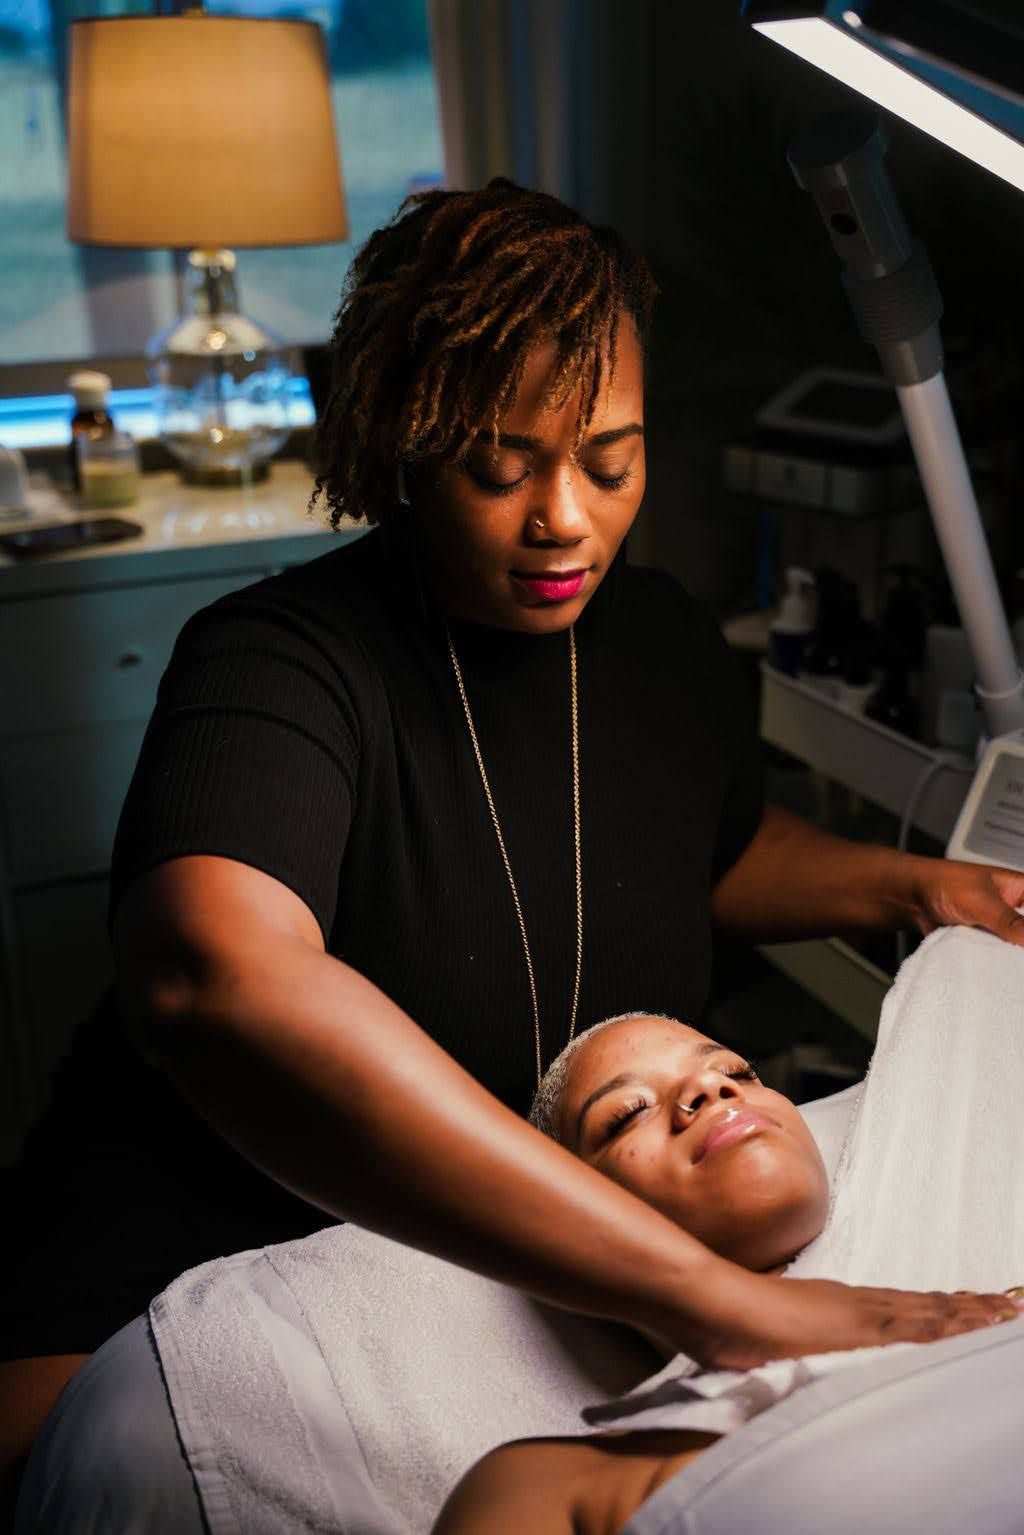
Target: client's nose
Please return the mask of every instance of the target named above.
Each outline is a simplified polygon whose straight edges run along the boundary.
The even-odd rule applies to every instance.
[[[673,1128],[679,1130],[687,1129],[694,1123],[701,1110],[731,1099],[742,1100],[744,1096],[741,1084],[735,1080],[715,1072],[709,1071],[695,1074],[687,1080],[677,1096],[673,1109]]]

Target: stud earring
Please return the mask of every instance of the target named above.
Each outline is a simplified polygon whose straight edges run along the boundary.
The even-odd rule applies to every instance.
[[[408,496],[403,463],[400,460],[397,467],[396,484],[398,503],[403,506],[408,506],[411,504]]]

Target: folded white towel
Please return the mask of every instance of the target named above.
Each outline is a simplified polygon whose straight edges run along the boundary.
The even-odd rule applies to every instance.
[[[506,1440],[537,1434],[578,1434],[584,1404],[620,1394],[652,1373],[658,1356],[638,1335],[621,1326],[552,1310],[519,1292],[354,1226],[334,1226],[309,1238],[208,1263],[182,1276],[151,1304],[150,1316],[175,1417],[212,1535],[298,1535],[314,1531],[343,1531],[347,1535],[426,1535],[451,1487],[477,1458]]]
[[[1004,1290],[1024,1279],[1024,951],[971,928],[947,928],[930,935],[902,968],[883,1006],[875,1054],[840,1153],[826,1229],[787,1270],[787,1278],[833,1278],[853,1284],[924,1290]],[[682,1355],[624,1399],[586,1409],[586,1421],[607,1428],[698,1428],[727,1433],[816,1375],[861,1361],[880,1351],[865,1349],[776,1362],[749,1372],[701,1372]]]

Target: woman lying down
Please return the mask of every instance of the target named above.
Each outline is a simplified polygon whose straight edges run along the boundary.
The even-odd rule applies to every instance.
[[[548,1070],[530,1116],[536,1126],[676,1221],[719,1253],[755,1271],[904,1288],[999,1290],[1002,1319],[1018,1321],[1024,1300],[1024,1227],[1020,1189],[1024,1165],[1019,1106],[1024,1083],[1024,993],[1021,957],[999,954],[983,935],[963,930],[931,937],[886,1005],[875,1059],[841,1151],[830,1218],[829,1182],[817,1143],[791,1101],[763,1085],[749,1064],[678,1021],[640,1015],[597,1025],[571,1044]],[[449,1497],[434,1535],[611,1535],[680,1470],[693,1466],[722,1435],[830,1371],[875,1356],[920,1353],[920,1344],[763,1365],[749,1372],[702,1372],[681,1356],[631,1395],[589,1414],[605,1432],[572,1439],[525,1440],[499,1448],[478,1462]],[[789,1531],[760,1501],[742,1506],[678,1529]],[[980,1506],[951,1510],[933,1459],[927,1473],[942,1512],[921,1524],[919,1507],[909,1529],[979,1529]],[[1001,1491],[1006,1523],[983,1522],[986,1531],[1017,1531],[1024,1475],[1003,1453]],[[972,1469],[963,1424],[955,1442],[958,1485]],[[1014,1389],[1005,1445],[1024,1430],[1024,1412]],[[1024,1364],[1022,1339],[1012,1365],[995,1366],[1005,1383]],[[802,1483],[808,1472],[805,1445],[791,1469]],[[994,982],[987,1007],[976,1006],[987,971]],[[900,1495],[905,1497],[910,1469],[901,1447]],[[991,1310],[995,1296],[979,1294],[978,1310]],[[924,1348],[958,1351],[966,1339]],[[1024,1333],[1024,1322],[998,1342]],[[852,1530],[863,1517],[850,1508]]]
[[[1020,1534],[1024,1489],[1024,1322],[1009,1291],[1024,1278],[1024,953],[985,934],[960,927],[932,935],[907,964],[886,1001],[868,1083],[801,1111],[759,1082],[747,1062],[682,1023],[639,1015],[590,1030],[550,1069],[533,1114],[540,1127],[739,1264],[776,1272],[798,1306],[802,1289],[789,1276],[920,1291],[971,1291],[938,1327],[939,1341],[772,1362],[747,1371],[701,1371],[679,1354],[667,1364],[630,1329],[543,1306],[518,1290],[352,1225],[208,1263],[176,1280],[142,1316],[106,1344],[66,1388],[32,1454],[19,1506],[18,1535],[164,1535],[299,1535],[312,1529],[368,1535],[612,1534],[628,1522],[629,1535],[852,1535],[876,1528],[889,1535]]]

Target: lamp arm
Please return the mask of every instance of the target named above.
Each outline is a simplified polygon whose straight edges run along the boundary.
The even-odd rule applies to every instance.
[[[883,370],[894,385],[974,664],[979,695],[989,733],[996,735],[1024,727],[1024,689],[968,469],[943,374],[943,355],[939,323],[943,304],[923,246],[911,238],[884,163],[887,141],[874,113],[857,108],[832,114],[801,134],[789,148],[788,159],[798,184],[813,196],[843,267],[842,281],[863,338],[876,348]]]
[[[930,379],[896,388],[932,516],[933,523],[975,665],[976,687],[990,735],[998,735],[1024,727],[1024,686],[1002,604],[980,516],[943,374],[939,372]]]

